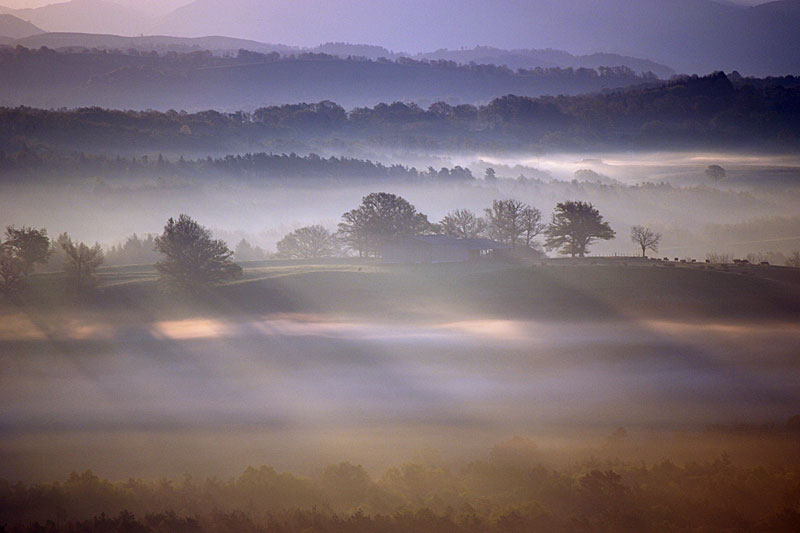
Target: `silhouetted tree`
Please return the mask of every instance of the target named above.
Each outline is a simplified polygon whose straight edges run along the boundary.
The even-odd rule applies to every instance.
[[[69,241],[69,237],[66,232],[62,232],[56,239],[51,241],[49,252],[49,257],[47,266],[49,271],[63,271],[66,260],[66,254],[64,250],[64,245]]]
[[[178,288],[190,290],[217,284],[240,277],[242,273],[242,268],[231,260],[233,253],[222,240],[213,240],[210,231],[193,220],[185,214],[181,214],[177,220],[170,218],[165,226],[162,234],[155,239],[156,250],[165,256],[163,260],[155,264],[156,268],[163,280]]]
[[[24,284],[25,275],[22,262],[2,245],[0,245],[0,289],[6,296],[10,296],[21,289]]]
[[[720,181],[726,177],[726,170],[722,167],[718,165],[714,164],[715,165],[710,165],[705,169],[705,173],[707,177],[714,181]]]
[[[71,239],[67,238],[61,245],[65,253],[64,270],[74,282],[78,288],[85,288],[94,285],[96,281],[95,273],[104,260],[104,255],[101,246],[97,243],[91,247],[82,242],[75,244]]]
[[[486,230],[486,221],[482,218],[475,215],[472,211],[465,209],[458,209],[447,214],[439,223],[439,230],[442,234],[457,238],[473,238],[481,236]]]
[[[597,240],[607,240],[615,238],[615,233],[592,204],[580,201],[567,201],[557,204],[551,223],[545,229],[546,239],[545,247],[549,250],[558,249],[560,253],[574,256],[584,257],[590,245]]]
[[[234,252],[234,256],[237,260],[244,261],[256,261],[265,259],[267,256],[266,252],[261,247],[252,245],[243,237],[236,246]]]
[[[342,221],[339,225],[339,234],[342,241],[350,248],[357,251],[360,257],[376,254],[381,244],[398,236],[411,235],[428,231],[431,225],[425,215],[417,212],[416,208],[405,199],[394,194],[382,193],[372,193],[364,197],[361,204],[358,208],[343,214]]]
[[[661,238],[661,234],[654,232],[648,227],[637,225],[631,227],[631,240],[639,246],[642,250],[642,257],[646,257],[647,250],[650,250],[657,254],[658,248]]]
[[[50,242],[45,229],[37,229],[24,226],[17,230],[13,225],[6,228],[6,238],[4,245],[8,252],[20,261],[23,271],[26,276],[32,272],[36,264],[43,264],[47,262],[49,255]]]
[[[543,226],[541,222],[541,211],[515,199],[495,200],[490,208],[485,209],[488,235],[494,240],[514,246],[521,244],[531,247],[532,239],[543,231]]]
[[[278,255],[285,258],[304,259],[311,259],[332,257],[338,254],[337,241],[334,235],[321,225],[314,225],[300,228],[284,236],[277,244]]]
[[[122,245],[113,246],[106,255],[106,262],[109,264],[126,265],[135,264],[152,264],[156,262],[159,257],[154,247],[155,243],[155,235],[151,234],[145,234],[142,238],[133,233]]]
[[[533,239],[545,230],[546,226],[542,221],[542,212],[536,208],[528,206],[524,209],[522,214],[523,226],[523,236],[527,247],[533,247]]]

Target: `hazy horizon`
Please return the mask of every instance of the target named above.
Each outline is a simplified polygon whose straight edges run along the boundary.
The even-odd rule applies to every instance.
[[[0,533],[353,533],[800,532],[800,0],[761,3],[754,0],[391,0],[77,0],[60,4],[39,0],[0,1]]]
[[[716,2],[712,0],[645,0],[637,3],[624,0],[604,0],[597,2],[535,0],[526,4],[504,0],[499,5],[469,0],[415,0],[404,4],[343,0],[334,6],[321,0],[301,0],[290,4],[274,1],[238,0],[227,2],[208,0],[139,3],[119,0],[113,4],[92,0],[50,5],[18,13],[45,31],[103,33],[126,35],[165,35],[185,37],[222,36],[309,48],[333,41],[386,47],[390,51],[414,54],[446,48],[455,50],[482,45],[508,49],[560,49],[575,54],[610,53],[635,56],[659,62],[685,73],[708,73],[715,69],[738,70],[744,74],[781,75],[797,73],[800,68],[796,27],[799,10],[796,0],[777,2]],[[15,4],[4,8],[33,7],[39,3]]]

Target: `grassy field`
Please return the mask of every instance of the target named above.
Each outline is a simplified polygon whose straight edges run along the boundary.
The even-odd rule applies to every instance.
[[[180,316],[291,313],[313,313],[401,320],[419,320],[452,316],[554,319],[608,319],[629,318],[795,320],[800,316],[800,270],[778,267],[751,267],[725,271],[694,267],[668,268],[652,265],[523,266],[497,263],[390,266],[367,262],[338,260],[314,262],[290,261],[268,261],[244,263],[244,277],[201,295],[176,295],[161,284],[153,267],[148,265],[102,268],[98,288],[80,295],[71,290],[63,274],[38,274],[31,277],[25,291],[14,301],[0,304],[6,313],[22,309],[45,312],[69,312],[136,313],[157,318]]]

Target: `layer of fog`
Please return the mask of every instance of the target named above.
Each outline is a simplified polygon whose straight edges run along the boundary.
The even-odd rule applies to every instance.
[[[392,183],[343,177],[331,183],[307,182],[302,176],[278,182],[243,181],[222,176],[217,180],[177,180],[166,176],[161,180],[137,181],[112,176],[72,179],[49,185],[0,184],[0,225],[16,224],[47,228],[53,237],[64,230],[77,239],[110,245],[122,242],[129,234],[159,233],[168,217],[187,212],[233,246],[242,238],[269,251],[284,234],[303,225],[321,224],[334,231],[342,213],[358,206],[362,196],[377,190],[403,195],[434,222],[453,209],[468,208],[480,214],[494,199],[515,197],[540,209],[547,220],[556,203],[573,198],[593,202],[617,232],[617,240],[596,244],[591,250],[597,254],[634,254],[638,251],[628,238],[630,225],[644,224],[663,234],[662,250],[665,255],[703,259],[707,253],[716,252],[742,257],[748,253],[771,252],[789,253],[800,248],[800,194],[795,184],[800,183],[800,157],[793,155],[770,156],[745,154],[681,153],[538,154],[511,156],[488,154],[444,154],[440,156],[421,156],[410,153],[379,153],[375,151],[357,154],[387,164],[399,162],[421,168],[460,165],[469,167],[478,179],[468,183]],[[727,174],[723,180],[714,181],[703,172],[711,164],[724,166]],[[481,178],[490,166],[500,179],[490,183]]]
[[[20,316],[0,329],[0,399],[4,407],[0,415],[0,478],[57,479],[89,467],[111,478],[194,475],[231,475],[252,464],[270,464],[299,473],[345,459],[377,470],[429,451],[453,460],[480,456],[498,441],[517,435],[534,438],[544,450],[566,453],[624,425],[632,435],[667,435],[708,424],[738,422],[761,423],[787,420],[800,398],[795,351],[800,339],[800,329],[794,325],[690,324],[663,321],[584,323],[462,319],[454,321],[408,324],[358,322],[314,316],[255,317],[243,323],[204,318],[147,323],[111,324],[80,320],[35,324]],[[654,447],[648,460],[670,455],[669,449]]]

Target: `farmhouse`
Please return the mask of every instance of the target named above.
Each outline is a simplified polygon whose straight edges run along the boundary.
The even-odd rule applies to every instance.
[[[415,235],[395,239],[385,244],[381,248],[382,262],[386,264],[444,263],[453,262],[465,262],[485,257],[495,256],[503,250],[509,250],[511,246],[484,238],[461,239],[442,235]]]

